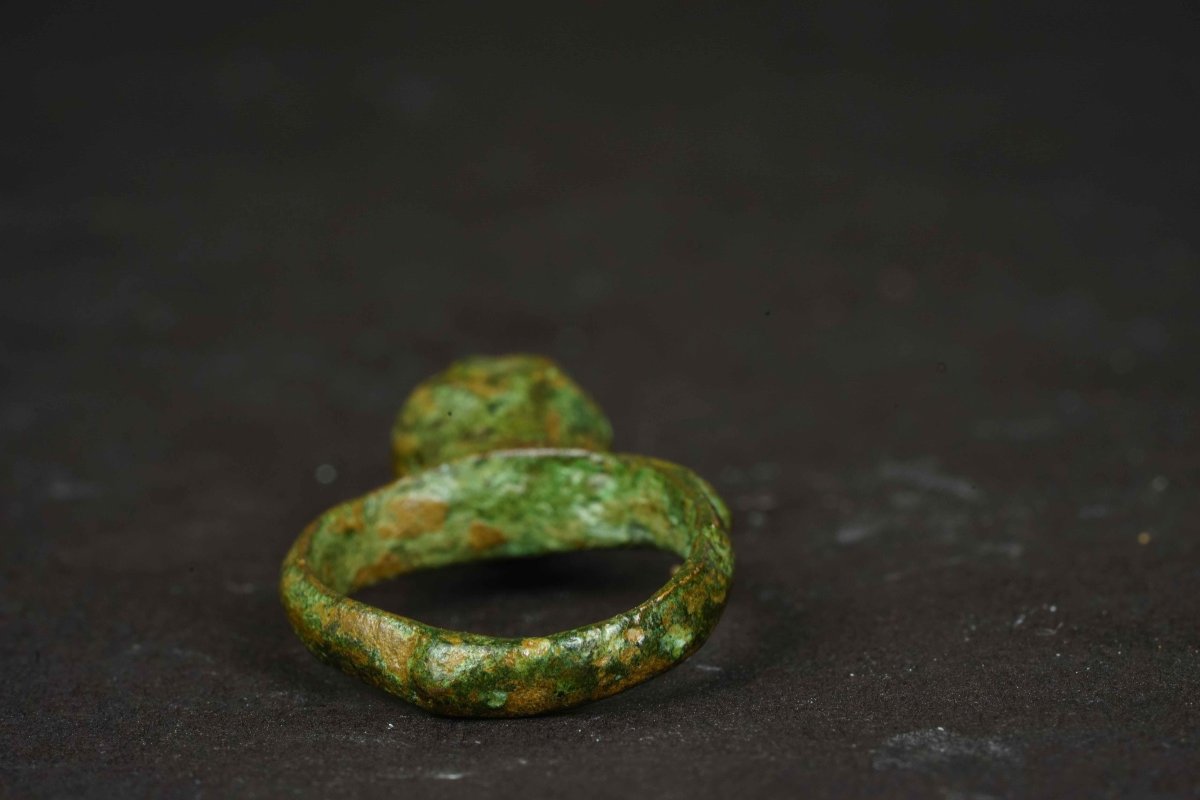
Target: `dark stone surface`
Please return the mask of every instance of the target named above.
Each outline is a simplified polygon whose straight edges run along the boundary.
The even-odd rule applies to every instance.
[[[181,9],[32,5],[5,25],[6,104],[0,418],[4,528],[0,617],[0,793],[12,796],[457,796],[1176,797],[1200,793],[1200,518],[1197,96],[1194,6],[923,7],[904,11],[852,3],[749,11],[593,9],[572,16],[444,6],[368,13],[207,4]],[[707,647],[679,670],[616,698],[547,718],[479,723],[432,718],[317,663],[290,632],[274,593],[279,561],[299,529],[323,509],[387,480],[390,418],[413,383],[464,353],[532,350],[558,358],[614,418],[618,448],[675,459],[710,477],[734,505],[738,576],[728,612]],[[671,562],[652,554],[606,553],[416,576],[373,591],[370,600],[445,624],[501,633],[538,633],[612,614],[655,589]]]

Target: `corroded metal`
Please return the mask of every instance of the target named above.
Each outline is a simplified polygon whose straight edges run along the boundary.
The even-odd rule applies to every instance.
[[[723,611],[732,573],[728,509],[710,485],[686,468],[650,457],[607,453],[612,428],[596,404],[549,360],[530,356],[465,359],[419,386],[401,411],[392,438],[399,480],[320,515],[299,537],[284,561],[279,591],[292,625],[306,646],[319,657],[410,702],[437,713],[456,716],[521,716],[546,712],[615,694],[677,665],[702,645]],[[361,603],[349,597],[355,590],[406,572],[483,559],[518,557],[588,548],[651,546],[677,553],[685,560],[668,582],[647,601],[610,619],[547,636],[504,638],[441,629]]]

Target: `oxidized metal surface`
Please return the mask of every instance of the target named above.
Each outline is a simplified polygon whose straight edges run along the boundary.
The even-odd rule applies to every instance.
[[[606,452],[612,429],[598,407],[550,361],[528,355],[463,360],[417,388],[400,414],[392,439],[399,480],[324,513],[305,530],[284,560],[280,587],[282,600],[299,638],[319,657],[429,711],[456,716],[522,716],[563,708],[617,693],[678,664],[702,645],[723,611],[732,573],[728,510],[710,486],[687,468],[652,458]],[[668,582],[647,601],[610,619],[548,636],[502,638],[441,629],[358,602],[347,594],[405,572],[482,559],[517,557],[587,548],[653,546],[679,554],[685,560]]]

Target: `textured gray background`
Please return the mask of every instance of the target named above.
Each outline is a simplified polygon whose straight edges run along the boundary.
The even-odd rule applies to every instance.
[[[6,23],[0,63],[5,80],[0,434],[3,526],[0,621],[0,793],[16,797],[452,796],[1183,797],[1200,793],[1199,317],[1195,6],[906,7],[854,2],[798,7],[576,10],[426,6],[411,10],[287,11],[256,4],[202,4],[189,10],[33,4]],[[556,356],[613,416],[619,448],[679,460],[711,478],[735,506],[738,571],[730,607],[708,646],[675,672],[611,700],[541,719],[482,722],[435,719],[317,663],[291,634],[274,594],[278,562],[301,526],[327,507],[386,481],[390,418],[413,383],[460,355],[517,349]],[[498,633],[541,633],[602,618],[636,602],[665,580],[670,558],[629,551],[417,575],[369,592],[370,601],[438,623]]]

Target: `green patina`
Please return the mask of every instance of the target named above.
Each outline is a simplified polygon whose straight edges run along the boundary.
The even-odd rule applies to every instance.
[[[328,511],[307,527],[284,560],[280,596],[299,638],[318,656],[402,698],[434,712],[458,716],[518,716],[546,712],[614,694],[671,668],[699,648],[715,625],[725,604],[732,572],[728,511],[712,487],[686,468],[649,457],[607,453],[612,428],[596,404],[549,360],[531,356],[465,359],[417,388],[402,410],[392,435],[398,481]],[[685,560],[669,581],[647,601],[610,619],[548,636],[502,638],[440,629],[360,603],[347,595],[366,586],[406,572],[483,559],[506,558],[603,547],[655,547],[674,552]]]
[[[558,447],[608,451],[612,437],[611,425],[594,401],[550,360],[528,354],[497,357],[472,357],[461,360],[416,387],[398,416],[391,436],[396,475],[400,476],[467,455],[502,449],[530,447]]]

